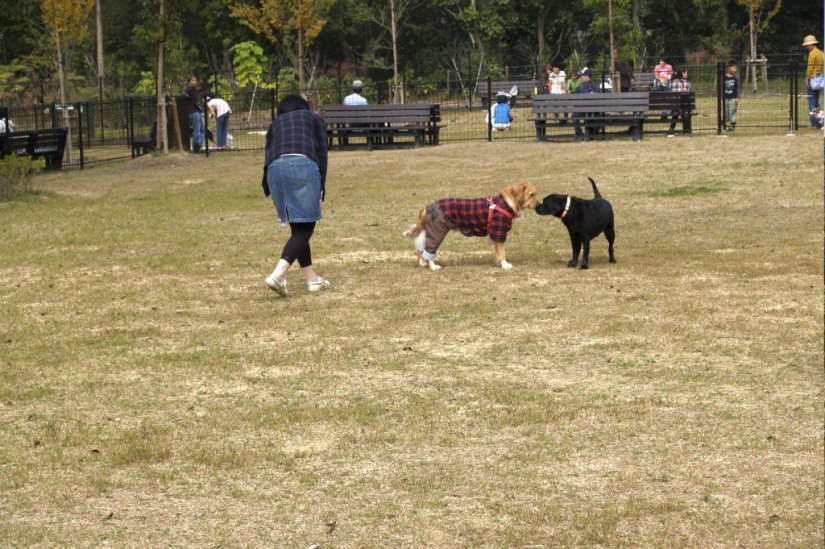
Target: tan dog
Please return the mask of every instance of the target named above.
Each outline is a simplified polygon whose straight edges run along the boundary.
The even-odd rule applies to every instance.
[[[504,242],[515,218],[519,216],[524,209],[536,207],[539,203],[536,197],[536,189],[531,183],[524,182],[502,188],[499,195],[473,199],[460,199],[450,198],[437,201],[420,210],[417,223],[404,232],[405,237],[412,240],[417,250],[421,252],[419,259],[419,266],[428,266],[432,271],[442,268],[435,262],[438,248],[450,230],[457,230],[466,236],[488,236],[494,245],[496,264],[507,270],[513,267],[506,259]]]

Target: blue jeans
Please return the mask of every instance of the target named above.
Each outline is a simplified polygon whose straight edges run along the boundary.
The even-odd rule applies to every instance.
[[[225,147],[226,145],[228,130],[229,119],[232,113],[228,112],[216,118],[217,147]]]
[[[810,126],[813,128],[818,127],[818,120],[816,116],[810,113],[816,109],[820,108],[820,91],[811,90],[809,86],[808,91],[808,109],[810,122]]]
[[[204,129],[202,113],[198,111],[199,112],[189,113],[189,119],[192,131],[191,137],[192,141],[192,152],[198,152],[204,144]]]

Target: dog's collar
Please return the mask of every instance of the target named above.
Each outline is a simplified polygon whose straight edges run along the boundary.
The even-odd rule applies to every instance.
[[[561,215],[560,214],[560,219],[564,219],[568,212],[571,204],[571,196],[568,195],[566,200],[566,204],[564,209]]]

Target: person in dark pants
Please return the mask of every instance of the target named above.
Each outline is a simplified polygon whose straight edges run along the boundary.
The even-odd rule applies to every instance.
[[[588,94],[597,93],[598,89],[596,85],[592,80],[592,72],[589,68],[585,68],[581,73],[581,82],[575,93]],[[575,135],[577,139],[585,138],[585,134],[581,127],[582,118],[587,118],[592,117],[595,113],[585,113],[575,112],[573,115],[573,120]],[[598,134],[598,129],[590,126],[589,127],[585,119],[585,126],[588,137]]]
[[[330,281],[316,274],[312,260],[310,242],[317,221],[321,219],[321,203],[324,198],[328,156],[325,124],[323,119],[311,111],[308,103],[301,96],[287,95],[277,106],[277,117],[267,130],[263,183],[264,193],[272,199],[281,223],[290,223],[291,234],[282,251],[281,257],[272,273],[265,280],[266,285],[281,296],[288,297],[286,274],[296,259],[303,272],[309,292],[317,292],[330,288]]]
[[[627,60],[620,60],[615,62],[615,71],[619,74],[620,92],[627,92],[631,91],[632,84],[634,79],[632,63]]]
[[[684,70],[675,70],[671,83],[671,92],[678,92],[687,93],[691,91],[691,84],[688,78],[688,72],[685,68]],[[673,137],[675,134],[675,130],[677,122],[684,114],[681,110],[675,110],[671,112],[671,123],[667,135],[669,137]]]
[[[197,77],[193,75],[188,82],[185,91],[187,97],[188,109],[188,113],[191,129],[191,148],[192,152],[199,152],[204,142],[204,131],[203,114],[197,96],[197,89],[198,81]]]

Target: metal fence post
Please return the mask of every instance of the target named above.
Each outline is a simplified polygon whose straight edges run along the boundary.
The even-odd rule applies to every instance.
[[[792,65],[793,82],[792,109],[792,126],[794,131],[798,131],[799,127],[799,66],[797,62],[793,60]]]
[[[83,103],[79,102],[75,104],[75,108],[77,112],[78,126],[78,146],[80,157],[80,166],[81,170],[84,169],[84,151],[83,128]]]
[[[209,131],[208,126],[208,105],[207,96],[205,93],[203,100],[203,108],[202,112],[203,120],[203,136],[205,152],[205,157],[209,158],[209,140],[208,135]]]
[[[131,143],[133,143],[134,137],[134,113],[133,98],[129,96],[127,104],[127,144],[131,149],[131,155],[134,160],[135,156],[135,151],[134,147],[131,147]]]
[[[726,113],[724,107],[724,69],[725,65],[723,61],[719,61],[716,68],[717,94],[717,135],[721,135],[723,126],[726,123],[725,120]]]
[[[492,80],[490,75],[488,75],[487,80],[487,105],[486,109],[487,111],[486,116],[487,122],[487,136],[488,142],[492,142],[492,126],[493,122],[492,117]]]
[[[796,63],[794,62],[789,65],[789,76],[788,107],[788,119],[789,131],[792,135],[795,131],[794,116],[794,104],[797,93],[797,86]]]

